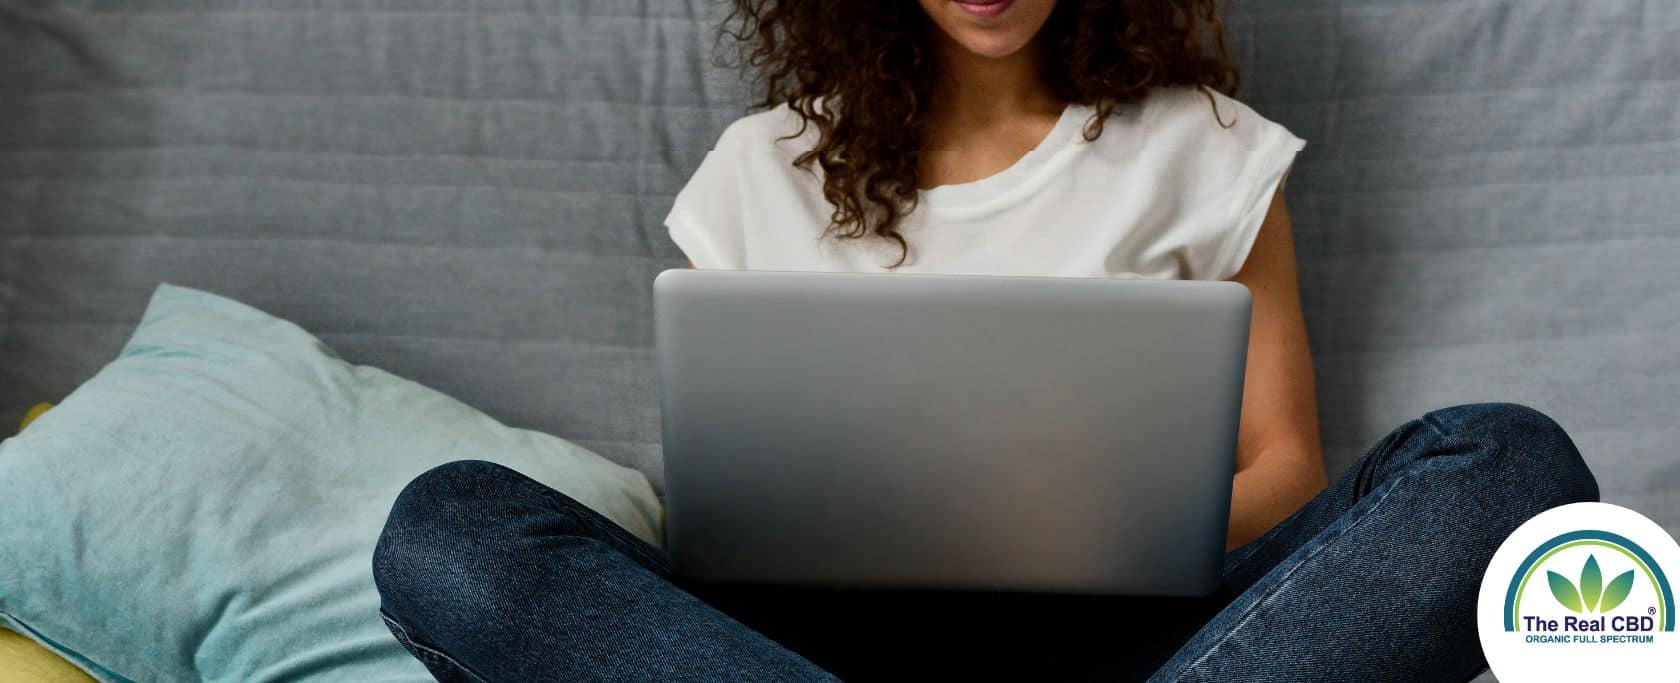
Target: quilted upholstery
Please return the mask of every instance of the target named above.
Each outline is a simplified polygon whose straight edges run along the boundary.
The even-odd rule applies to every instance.
[[[624,2],[573,0],[192,0],[0,0],[0,424],[13,424],[31,403],[60,397],[116,352],[158,280],[211,289],[297,321],[354,360],[379,365],[450,393],[510,423],[563,435],[657,476],[657,421],[647,286],[656,271],[682,261],[658,225],[672,196],[727,121],[745,111],[741,85],[707,63],[718,6],[705,0]],[[1253,106],[1311,141],[1289,184],[1332,473],[1396,423],[1441,404],[1492,399],[1525,402],[1552,413],[1578,437],[1610,500],[1632,505],[1680,531],[1680,423],[1674,416],[1680,389],[1680,211],[1679,4],[1665,0],[1251,0],[1230,20]]]

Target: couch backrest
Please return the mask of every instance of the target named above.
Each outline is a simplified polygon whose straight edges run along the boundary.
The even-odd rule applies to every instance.
[[[299,322],[354,361],[376,364],[453,394],[508,422],[568,437],[657,475],[658,428],[648,285],[658,271],[682,262],[659,225],[672,197],[724,125],[745,111],[744,88],[728,73],[708,67],[720,5],[709,1],[349,0],[345,2],[0,0],[0,418],[10,421],[32,402],[60,397],[117,351],[155,283],[169,281],[224,293]],[[1680,465],[1668,448],[1679,441],[1680,349],[1680,191],[1679,51],[1680,3],[1553,0],[1278,0],[1240,4],[1230,22],[1251,105],[1310,140],[1289,184],[1332,473],[1396,423],[1446,403],[1493,399],[1526,402],[1552,413],[1574,433],[1612,499],[1631,504],[1680,529]]]
[[[1409,0],[1294,0],[1252,3],[1234,24],[1255,107],[1310,140],[1289,187],[1329,465],[1337,473],[1395,424],[1442,405],[1490,399],[1526,403],[1551,414],[1570,432],[1597,474],[1605,500],[1629,505],[1680,532],[1680,463],[1671,446],[1680,436],[1680,172],[1680,49],[1680,2],[1495,0],[1416,2]]]
[[[659,270],[684,263],[660,225],[671,199],[725,124],[745,111],[739,86],[725,73],[707,68],[717,7],[701,2],[470,1],[297,3],[290,0],[107,3],[0,0],[0,351],[0,418],[8,422],[32,402],[59,398],[116,354],[156,283],[167,281],[228,295],[300,323],[352,361],[375,364],[456,396],[509,423],[554,432],[657,475],[657,395],[651,360],[650,281]]]

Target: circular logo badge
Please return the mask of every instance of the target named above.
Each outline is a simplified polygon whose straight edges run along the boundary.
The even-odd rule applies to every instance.
[[[1524,523],[1509,536],[1494,555],[1483,578],[1478,600],[1479,639],[1493,674],[1502,682],[1609,680],[1640,681],[1673,681],[1680,670],[1680,640],[1676,633],[1676,606],[1669,572],[1680,572],[1680,545],[1657,524],[1633,510],[1605,503],[1579,503],[1553,508]]]

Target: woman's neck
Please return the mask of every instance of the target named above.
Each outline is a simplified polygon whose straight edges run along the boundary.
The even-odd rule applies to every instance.
[[[992,175],[1010,166],[1043,141],[1062,114],[1065,104],[1056,98],[1042,80],[1036,42],[1005,58],[987,58],[970,52],[942,35],[942,44],[938,48],[939,79],[928,107],[918,165],[918,187],[924,188],[968,182]]]
[[[935,48],[938,78],[929,107],[928,115],[934,129],[945,128],[968,129],[989,127],[1028,116],[1058,115],[1065,104],[1053,95],[1043,80],[1040,68],[1040,51],[1037,41],[1006,57],[995,58],[978,55],[966,49],[941,32],[935,31],[937,35]]]

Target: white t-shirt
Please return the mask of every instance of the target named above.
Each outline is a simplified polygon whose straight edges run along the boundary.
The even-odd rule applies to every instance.
[[[1237,101],[1216,93],[1219,121],[1204,92],[1186,87],[1159,90],[1138,104],[1116,110],[1095,142],[1085,141],[1081,130],[1094,111],[1088,106],[1069,105],[1044,141],[1008,168],[982,180],[921,190],[917,207],[901,221],[899,230],[910,245],[909,257],[896,272],[923,273],[1229,280],[1243,265],[1273,196],[1305,142]],[[880,273],[899,258],[898,244],[877,236],[846,240],[825,233],[833,209],[822,196],[820,170],[805,171],[791,163],[816,140],[814,127],[799,138],[780,139],[799,130],[799,120],[786,106],[736,120],[727,130],[677,197],[666,222],[672,237],[697,268]]]

